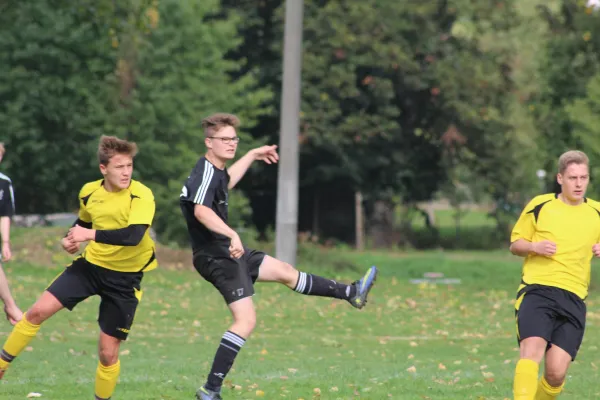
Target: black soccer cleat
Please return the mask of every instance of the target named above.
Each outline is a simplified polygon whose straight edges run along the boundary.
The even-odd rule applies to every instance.
[[[353,284],[356,288],[356,293],[353,297],[347,300],[354,306],[359,309],[363,308],[366,304],[368,295],[376,280],[378,272],[378,270],[375,266],[371,266],[368,270],[363,277],[359,280],[354,282]]]
[[[196,399],[199,400],[223,400],[219,392],[215,392],[207,389],[203,386],[196,392]]]

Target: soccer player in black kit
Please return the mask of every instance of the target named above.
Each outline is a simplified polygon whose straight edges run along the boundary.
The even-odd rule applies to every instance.
[[[8,262],[12,257],[10,245],[10,231],[11,219],[15,212],[15,204],[13,188],[10,178],[2,173],[0,173],[0,236],[2,240],[0,259],[0,298],[4,304],[4,311],[9,322],[14,325],[21,320],[23,314],[17,305],[11,294],[6,276],[2,268],[2,262]],[[3,143],[0,143],[0,163],[5,153],[5,148]]]
[[[366,304],[368,294],[374,283],[378,270],[371,266],[362,278],[349,285],[296,270],[293,266],[269,256],[262,252],[244,247],[238,234],[228,226],[228,190],[235,186],[255,160],[263,161],[269,164],[279,161],[275,146],[264,146],[251,150],[227,169],[226,162],[234,158],[239,138],[235,131],[240,122],[236,116],[229,114],[215,114],[202,121],[207,152],[196,164],[182,189],[180,200],[181,209],[186,220],[193,250],[193,265],[203,278],[215,286],[224,298],[232,314],[234,322],[222,337],[206,382],[196,393],[197,400],[219,400],[222,383],[232,366],[236,356],[255,327],[256,314],[252,298],[256,281],[281,283],[301,294],[341,299],[360,309]]]

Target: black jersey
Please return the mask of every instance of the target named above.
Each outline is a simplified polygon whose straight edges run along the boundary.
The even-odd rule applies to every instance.
[[[228,191],[229,175],[226,169],[218,169],[203,156],[198,161],[184,184],[180,197],[180,206],[187,225],[192,247],[194,253],[202,252],[208,255],[219,256],[217,255],[229,256],[230,238],[211,231],[198,221],[194,214],[194,208],[197,203],[210,208],[226,223],[228,219]]]
[[[0,173],[0,216],[14,216],[15,212],[14,194],[11,180],[4,174]]]

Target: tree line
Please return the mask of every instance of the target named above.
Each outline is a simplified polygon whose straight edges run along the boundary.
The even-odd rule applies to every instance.
[[[300,230],[353,241],[356,194],[360,194],[366,229],[389,233],[410,213],[397,210],[418,210],[418,203],[442,196],[458,207],[464,202],[488,202],[499,205],[491,215],[500,232],[505,232],[521,202],[542,190],[552,190],[556,156],[570,148],[583,148],[592,159],[592,176],[597,175],[600,150],[600,13],[585,1],[441,0],[426,2],[399,2],[392,0],[305,0],[301,119]],[[181,185],[203,149],[200,118],[217,111],[236,113],[242,120],[240,152],[263,143],[278,143],[284,4],[282,0],[165,0],[83,1],[71,4],[54,0],[30,2],[0,1],[0,136],[8,150],[1,169],[13,179],[20,213],[43,213],[76,209],[76,194],[83,183],[97,178],[95,147],[100,134],[112,134],[138,142],[141,150],[136,160],[136,176],[154,190],[157,201],[156,229],[162,242],[185,243],[186,237],[177,202]],[[274,224],[277,169],[257,165],[232,197],[232,224],[268,232]],[[538,169],[549,171],[542,182],[535,174]]]

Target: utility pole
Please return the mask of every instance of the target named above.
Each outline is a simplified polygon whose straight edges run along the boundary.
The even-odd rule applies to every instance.
[[[286,0],[284,39],[283,70],[281,105],[280,132],[280,143],[279,147],[280,157],[278,172],[276,225],[276,257],[295,266],[297,251],[298,188],[299,164],[299,122],[301,90],[302,44],[303,22],[303,0]]]

